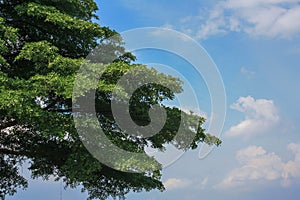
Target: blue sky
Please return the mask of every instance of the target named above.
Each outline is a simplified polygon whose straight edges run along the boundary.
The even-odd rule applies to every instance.
[[[198,159],[199,149],[185,153],[182,157],[173,164],[163,170],[163,175],[162,179],[167,189],[164,193],[154,191],[147,193],[130,193],[127,197],[132,200],[139,199],[220,199],[224,200],[235,199],[245,200],[252,199],[267,199],[280,200],[284,198],[294,200],[299,199],[300,175],[300,105],[300,94],[299,90],[300,82],[300,0],[225,0],[219,1],[215,0],[165,1],[154,0],[150,1],[142,0],[103,0],[98,2],[99,8],[100,24],[120,32],[135,28],[148,27],[167,27],[184,33],[193,38],[203,46],[216,64],[222,77],[226,91],[227,103],[227,113],[222,135],[223,144],[214,150],[209,156],[202,160]],[[27,191],[19,191],[17,195],[7,199],[59,199],[61,187],[60,183],[38,181],[32,181]],[[199,95],[201,111],[208,119],[211,115],[209,95],[201,76],[197,82],[204,92]],[[77,190],[62,191],[63,199],[85,199],[86,195]],[[152,59],[159,63],[164,61],[158,57],[151,59],[151,52],[147,55],[140,54],[137,61],[146,62]],[[193,84],[197,80],[190,80]],[[170,65],[175,62],[170,61]]]

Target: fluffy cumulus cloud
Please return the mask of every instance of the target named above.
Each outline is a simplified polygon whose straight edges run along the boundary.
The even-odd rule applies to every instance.
[[[243,32],[253,36],[265,36],[273,38],[279,37],[280,38],[290,38],[300,34],[300,23],[297,22],[300,20],[300,6],[299,4],[300,0],[228,0],[224,0],[217,4],[213,8],[206,12],[202,12],[201,17],[197,16],[194,20],[200,18],[202,23],[198,30],[197,37],[201,39],[206,38],[212,35],[220,33],[225,33],[230,31]],[[205,17],[202,16],[209,16]]]
[[[273,101],[265,99],[257,99],[257,100],[250,96],[245,97],[240,97],[237,102],[230,106],[233,109],[239,111],[245,114],[245,119],[236,125],[232,126],[229,130],[225,132],[225,136],[243,136],[248,138],[257,134],[261,133],[265,133],[269,131],[273,127],[274,127],[279,120],[279,117],[277,109]]]
[[[165,187],[167,190],[171,190],[183,188],[187,187],[193,183],[190,180],[186,179],[179,179],[175,178],[171,178],[169,179],[165,182],[163,183]]]
[[[256,146],[250,146],[247,148],[240,150],[236,153],[236,158],[241,166],[231,171],[223,181],[217,185],[216,188],[221,189],[227,189],[244,186],[252,182],[257,184],[257,181],[271,181],[280,180],[282,186],[287,187],[291,185],[293,179],[300,179],[300,144],[292,143],[288,145],[288,149],[293,153],[295,159],[285,162],[284,163],[283,159],[274,153],[268,153],[264,148]]]

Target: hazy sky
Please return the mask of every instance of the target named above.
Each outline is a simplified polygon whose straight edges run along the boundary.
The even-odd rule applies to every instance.
[[[130,193],[127,199],[183,199],[196,200],[200,199],[229,200],[268,199],[279,200],[283,199],[296,200],[300,198],[300,122],[300,94],[299,90],[300,82],[300,0],[294,0],[191,0],[187,1],[175,0],[171,1],[155,0],[150,1],[142,0],[98,0],[100,24],[122,32],[133,28],[150,27],[166,27],[182,32],[193,38],[202,45],[214,61],[222,77],[226,91],[227,103],[227,113],[224,127],[222,133],[222,145],[214,150],[209,156],[202,160],[198,159],[199,149],[186,153],[176,162],[163,170],[163,181],[167,189],[164,193],[153,191],[149,193]],[[39,180],[30,182],[29,188],[25,191],[19,191],[15,197],[7,198],[11,200],[22,199],[60,199],[61,183],[45,182]],[[200,76],[199,87],[204,90],[199,97],[201,113],[209,119],[211,115],[209,94]],[[77,190],[62,190],[63,199],[85,200],[86,194],[82,194]],[[164,58],[158,57],[154,58],[155,54],[150,52],[146,55],[137,58],[139,62],[155,60],[163,62]],[[170,61],[170,65],[175,62]]]

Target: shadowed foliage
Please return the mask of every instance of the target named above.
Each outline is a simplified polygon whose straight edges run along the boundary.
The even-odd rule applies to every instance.
[[[103,27],[94,22],[97,18],[94,13],[97,9],[96,3],[92,0],[0,0],[0,171],[0,198],[4,199],[6,195],[13,195],[18,189],[28,187],[27,180],[19,173],[18,169],[24,162],[28,163],[33,178],[42,177],[46,179],[53,175],[58,180],[63,180],[66,185],[74,188],[81,185],[84,191],[88,192],[90,199],[104,199],[110,196],[121,199],[130,191],[149,191],[153,189],[164,190],[164,186],[160,180],[161,170],[149,171],[142,173],[127,173],[115,170],[101,163],[86,150],[75,129],[72,112],[72,94],[74,82],[77,71],[83,63],[85,58],[98,44],[111,45],[120,52],[124,51],[121,41],[110,41],[110,37],[117,33],[107,27]],[[164,144],[174,144],[177,148],[185,150],[196,148],[199,141],[217,145],[221,143],[219,139],[205,133],[201,126],[205,119],[194,115],[182,112],[177,108],[166,107],[162,104],[163,100],[174,98],[174,93],[182,92],[181,81],[176,78],[159,73],[142,65],[132,64],[134,56],[129,53],[120,55],[107,55],[107,61],[111,60],[110,56],[120,56],[112,62],[102,62],[107,66],[96,89],[95,100],[95,106],[98,120],[106,135],[113,143],[126,150],[134,152],[144,152],[144,147],[150,145],[154,148],[164,149]],[[148,112],[153,105],[159,105],[166,108],[167,114],[167,120],[162,130],[156,135],[146,138],[130,136],[123,131],[119,129],[112,115],[110,104],[112,96],[112,90],[120,77],[133,68],[138,68],[164,81],[164,86],[157,84],[148,84],[138,89],[130,99],[130,114],[135,123],[143,126],[150,123]],[[184,137],[174,139],[183,115],[186,116]],[[192,136],[192,142],[187,145],[183,142]],[[82,87],[89,88],[88,83],[83,83]],[[77,95],[84,97],[84,93]]]

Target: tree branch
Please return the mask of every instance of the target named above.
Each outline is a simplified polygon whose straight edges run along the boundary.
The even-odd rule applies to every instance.
[[[55,97],[57,98],[53,98],[55,99],[49,104],[45,107],[44,106],[43,110],[47,110],[52,107],[56,105],[55,104],[59,101],[60,97]]]

